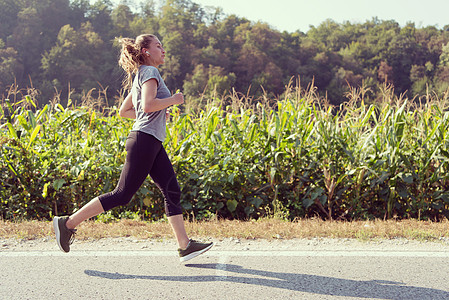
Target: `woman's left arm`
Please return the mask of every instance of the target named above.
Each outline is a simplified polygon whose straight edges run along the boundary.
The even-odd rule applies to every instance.
[[[119,110],[119,114],[121,117],[135,119],[136,117],[135,109],[134,108],[132,102],[132,95],[133,94],[129,93],[122,104]]]

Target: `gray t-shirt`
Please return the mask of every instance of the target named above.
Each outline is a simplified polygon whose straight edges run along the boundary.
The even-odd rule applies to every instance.
[[[166,109],[149,113],[144,113],[142,106],[142,98],[141,93],[143,84],[150,79],[156,79],[158,84],[156,97],[160,99],[169,98],[171,94],[164,82],[157,68],[151,66],[141,65],[134,79],[131,91],[132,95],[132,102],[136,112],[136,118],[133,126],[132,131],[140,131],[152,135],[163,143],[166,136]]]

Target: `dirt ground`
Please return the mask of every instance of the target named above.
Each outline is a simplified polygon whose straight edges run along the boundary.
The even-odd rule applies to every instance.
[[[382,251],[449,251],[449,238],[441,238],[437,241],[423,241],[409,240],[401,238],[389,239],[377,239],[365,241],[346,238],[342,239],[326,238],[296,239],[273,239],[269,240],[261,239],[238,239],[233,237],[221,239],[207,239],[214,242],[214,250],[227,251],[255,251],[259,250],[278,251],[305,250],[317,250],[321,251],[334,250],[343,251],[347,250]],[[119,238],[112,238],[90,239],[79,241],[76,240],[71,247],[72,251],[111,251],[115,250],[126,251],[148,251],[173,250],[177,248],[176,240],[172,239],[139,239],[132,237],[121,237]],[[31,240],[25,239],[11,238],[5,239],[0,238],[0,251],[59,251],[54,237],[46,237]]]

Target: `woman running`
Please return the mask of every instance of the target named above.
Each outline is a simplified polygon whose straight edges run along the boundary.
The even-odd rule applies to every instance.
[[[121,39],[122,48],[119,63],[127,75],[123,85],[130,91],[120,108],[119,113],[121,117],[136,119],[126,142],[127,155],[118,184],[113,191],[94,198],[78,211],[69,216],[55,217],[53,223],[58,245],[62,251],[69,252],[76,226],[88,219],[115,207],[128,204],[149,174],[164,196],[165,211],[178,243],[178,250],[181,262],[189,260],[210,249],[214,243],[202,243],[189,239],[185,230],[180,199],[181,191],[172,165],[162,144],[166,136],[166,109],[171,106],[184,103],[184,98],[181,92],[171,95],[162,78],[157,68],[165,61],[165,50],[157,37],[150,34],[139,35],[136,39],[125,38]]]

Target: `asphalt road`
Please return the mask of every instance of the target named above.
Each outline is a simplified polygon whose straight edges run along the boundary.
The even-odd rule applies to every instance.
[[[407,244],[382,247],[378,245],[326,244],[318,243],[306,244],[288,242],[288,246],[281,244],[251,242],[247,244],[239,242],[238,247],[219,244],[203,255],[183,264],[179,263],[172,243],[143,245],[135,242],[117,243],[104,248],[96,241],[73,247],[69,254],[61,253],[55,246],[4,247],[0,252],[0,299],[7,299],[421,299],[449,299],[449,254],[448,245],[411,247]],[[138,245],[130,248],[129,243]]]

